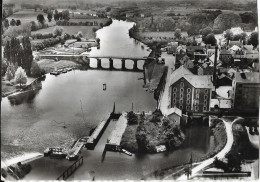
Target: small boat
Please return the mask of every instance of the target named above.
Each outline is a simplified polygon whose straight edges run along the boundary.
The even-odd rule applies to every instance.
[[[57,71],[53,71],[49,73],[52,75],[59,75],[61,73]]]
[[[104,83],[103,85],[103,89],[105,92],[106,88],[106,83]]]
[[[63,73],[67,73],[67,69],[63,69],[62,72]]]
[[[62,73],[63,73],[63,69],[58,69],[57,72]]]
[[[73,70],[71,69],[73,68],[66,68],[66,69],[68,72]]]
[[[132,156],[132,153],[124,149],[122,149],[122,152],[130,156]]]

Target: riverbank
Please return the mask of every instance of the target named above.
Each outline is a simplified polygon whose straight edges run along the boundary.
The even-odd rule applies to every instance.
[[[212,157],[222,150],[226,144],[227,140],[227,137],[225,129],[225,124],[220,120],[216,119],[211,123],[213,123],[210,128],[211,128],[211,133],[213,134],[215,143],[214,147],[203,156],[196,160],[193,160],[193,167],[195,167],[200,162]],[[166,179],[176,180],[179,177],[185,172],[184,169],[189,163],[188,162],[181,165],[177,165],[155,171],[152,173],[144,177],[143,179],[147,180],[151,179],[160,180],[165,179],[165,177],[169,176],[171,177]]]
[[[45,73],[49,73],[55,70],[55,69],[70,68],[75,68],[73,69],[80,68],[81,66],[81,65],[76,63],[75,61],[65,60],[56,61],[52,59],[41,59],[41,60],[37,62],[40,68],[40,69],[45,71]]]

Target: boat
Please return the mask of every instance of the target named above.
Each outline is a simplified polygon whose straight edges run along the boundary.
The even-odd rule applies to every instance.
[[[61,159],[66,157],[67,155],[67,153],[64,148],[48,148],[44,150],[44,157],[57,158]]]
[[[124,149],[122,149],[122,152],[130,156],[132,156],[132,153]]]
[[[105,92],[106,88],[106,83],[104,83],[103,85],[103,89]]]
[[[71,69],[73,68],[66,68],[66,69],[68,72],[73,70]]]
[[[58,69],[57,72],[62,73],[63,73],[63,69]]]
[[[52,75],[59,75],[61,73],[57,71],[53,71],[49,73]]]
[[[67,69],[63,69],[62,72],[63,73],[67,73]]]

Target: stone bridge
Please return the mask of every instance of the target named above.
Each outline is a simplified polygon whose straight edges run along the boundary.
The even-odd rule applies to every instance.
[[[54,55],[49,55],[43,54],[45,55],[39,55],[40,59],[48,59],[65,60],[69,60],[78,62],[79,60],[80,59],[84,61],[87,65],[89,69],[102,70],[124,71],[142,72],[143,70],[144,69],[139,69],[137,65],[138,61],[142,61],[141,60],[145,61],[150,60],[155,58],[149,57],[140,57],[134,56],[130,57],[116,56],[99,56],[79,55],[58,55],[52,54]],[[126,68],[125,62],[127,61],[125,60],[130,60],[134,62],[133,67],[132,69]],[[102,67],[101,61],[105,59],[108,59],[109,61],[109,66],[108,68]],[[121,60],[121,68],[115,68],[114,65],[114,60],[117,59]],[[91,67],[90,64],[90,59],[96,59],[97,61],[97,67]]]

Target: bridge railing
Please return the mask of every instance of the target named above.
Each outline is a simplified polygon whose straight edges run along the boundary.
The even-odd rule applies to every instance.
[[[83,156],[81,156],[78,160],[73,163],[70,167],[59,176],[56,180],[66,180],[80,167],[83,163]]]

